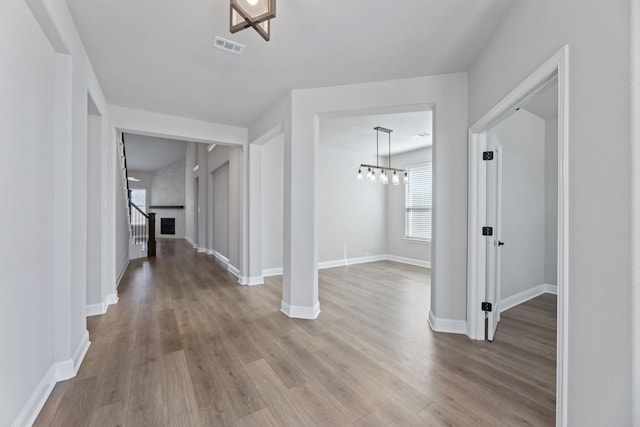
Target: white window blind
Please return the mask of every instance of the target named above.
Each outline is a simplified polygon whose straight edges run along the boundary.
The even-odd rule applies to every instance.
[[[431,240],[432,199],[432,162],[408,167],[407,169],[409,181],[405,188],[405,238],[420,240]]]

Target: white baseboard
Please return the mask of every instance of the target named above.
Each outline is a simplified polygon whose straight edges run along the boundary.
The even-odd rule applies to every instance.
[[[207,248],[205,248],[197,247],[197,252],[200,253],[206,253],[208,252]]]
[[[361,257],[319,262],[318,265],[318,269],[332,268],[357,264],[388,260],[411,265],[428,268],[432,267],[430,261],[414,259],[385,254],[371,256]]]
[[[526,290],[500,300],[500,312],[503,312],[507,310],[546,293],[557,294],[557,286],[553,285],[545,284],[542,284]]]
[[[109,305],[118,304],[119,298],[116,291],[116,293],[106,295],[103,302],[94,304],[90,304],[86,306],[86,317],[89,317],[98,315],[102,315],[106,313]]]
[[[467,334],[467,322],[463,320],[449,319],[437,318],[430,309],[429,314],[428,322],[431,328],[435,332],[452,333],[459,334]]]
[[[55,376],[57,381],[62,381],[70,379],[75,376],[75,370],[72,358],[67,360],[55,363],[54,365],[55,371]]]
[[[213,254],[217,260],[218,259],[221,262],[226,266],[230,265],[229,264],[229,259],[218,252],[214,250],[213,249]]]
[[[32,426],[51,393],[56,383],[55,366],[51,366],[32,393],[24,406],[10,427],[25,427]]]
[[[345,259],[318,262],[318,269],[323,269],[339,267],[358,264],[381,261],[387,260],[426,268],[431,268],[431,263],[428,261],[385,254],[378,255]],[[263,277],[267,277],[284,274],[282,266],[277,268],[263,269]]]
[[[366,263],[386,260],[387,259],[387,255],[376,255],[372,256],[361,257],[353,258],[345,259],[346,265],[352,265]]]
[[[86,354],[90,345],[88,330],[85,330],[84,334],[71,359],[60,362],[54,364],[56,382],[70,379],[75,377]]]
[[[337,260],[318,262],[318,269],[322,269],[338,267],[379,261],[387,259],[387,255],[375,255],[373,256],[369,256]]]
[[[248,286],[252,286],[263,285],[264,283],[263,276],[242,276],[240,284]]]
[[[84,334],[71,359],[53,364],[32,393],[24,406],[10,427],[27,427],[32,426],[46,402],[57,382],[67,380],[75,377],[87,352],[90,345],[88,330],[85,330]]]
[[[130,263],[130,259],[127,259],[126,263],[125,263],[124,267],[120,273],[117,280],[116,285],[116,290],[119,285]]]
[[[104,302],[101,303],[93,304],[86,305],[86,312],[85,316],[88,317],[105,314],[107,311],[108,306],[109,305]]]
[[[318,301],[313,307],[298,306],[294,306],[289,304],[284,301],[281,301],[281,312],[291,318],[304,319],[313,320],[317,318],[320,312],[320,306]]]
[[[545,284],[544,285],[545,293],[556,295],[558,294],[557,285]]]
[[[261,276],[265,277],[269,277],[273,276],[282,275],[283,273],[283,268],[281,267],[277,268],[264,269]]]
[[[242,285],[246,285],[263,284],[261,283],[251,283],[251,278],[245,276],[241,276],[241,273],[239,269],[231,264],[228,258],[218,252],[214,250],[208,249],[204,249],[203,251],[213,256],[227,267],[227,270],[238,279],[238,282]],[[200,248],[198,248],[198,252],[201,252]]]
[[[117,292],[116,290],[116,292],[106,295],[105,300],[106,304],[111,305],[117,304],[119,302],[119,298]]]
[[[194,248],[198,247],[197,246],[195,242],[190,238],[186,236],[183,238]]]
[[[241,275],[239,269],[231,264],[229,262],[227,265],[227,270],[233,275],[240,280],[241,279]]]
[[[410,258],[403,257],[392,255],[386,255],[387,260],[405,264],[417,266],[431,269],[431,262],[429,261]]]
[[[320,269],[332,268],[344,266],[348,265],[346,259],[342,259],[344,260],[336,260],[330,261],[318,262],[318,264],[317,268]]]

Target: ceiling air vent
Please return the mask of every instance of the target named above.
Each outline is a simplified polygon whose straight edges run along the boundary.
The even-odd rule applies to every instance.
[[[216,36],[214,42],[215,47],[232,53],[240,55],[244,49],[245,45],[222,38],[223,37]]]

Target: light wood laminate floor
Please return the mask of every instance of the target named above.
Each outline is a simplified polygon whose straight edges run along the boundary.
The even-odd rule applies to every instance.
[[[281,277],[267,278],[264,286],[244,287],[210,256],[196,253],[185,241],[159,240],[157,259],[132,261],[119,287],[120,301],[104,315],[87,319],[92,344],[76,378],[57,384],[36,422],[36,426],[409,426],[480,426],[555,425],[555,296],[544,295],[503,313],[495,343],[474,342],[461,335],[431,333],[427,323],[429,300],[429,270],[386,261],[322,270],[318,281],[322,313],[316,321],[292,320],[280,313]]]

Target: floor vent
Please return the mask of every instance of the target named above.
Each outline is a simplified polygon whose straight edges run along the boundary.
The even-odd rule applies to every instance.
[[[222,38],[223,37],[216,36],[214,43],[215,47],[232,53],[240,55],[244,51],[245,45]]]

